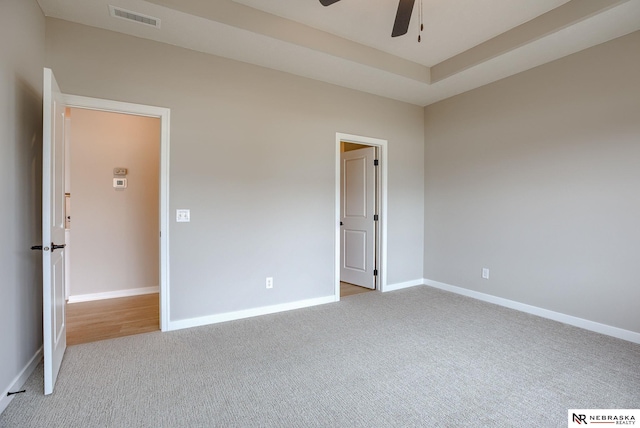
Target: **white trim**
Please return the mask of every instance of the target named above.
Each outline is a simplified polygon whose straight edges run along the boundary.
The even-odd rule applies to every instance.
[[[153,286],[151,287],[147,287],[131,289],[119,290],[114,291],[79,295],[75,295],[69,296],[67,303],[71,304],[75,303],[108,299],[150,294],[159,293],[159,286]]]
[[[5,391],[3,391],[0,397],[0,414],[4,411],[15,396],[15,395],[10,396],[6,395],[10,392],[14,392],[20,390],[42,359],[43,355],[43,347],[40,348],[22,370]]]
[[[393,291],[406,288],[417,286],[424,285],[424,279],[420,278],[421,279],[417,279],[400,283],[388,284],[383,291],[386,292]]]
[[[378,273],[380,282],[378,287],[380,291],[387,291],[387,183],[388,169],[387,165],[388,153],[388,141],[380,139],[337,132],[336,137],[335,182],[335,210],[334,259],[334,268],[335,302],[340,300],[340,212],[340,181],[341,163],[340,159],[341,149],[341,142],[347,142],[372,146],[379,148],[380,171],[380,218],[379,225],[380,229],[379,252],[380,256]]]
[[[556,321],[598,333],[640,344],[640,333],[615,327],[557,312],[522,303],[483,293],[427,279],[424,280],[425,285],[491,303]]]
[[[65,102],[68,107],[74,108],[80,108],[92,110],[107,111],[118,113],[123,113],[151,117],[161,117],[169,112],[168,108],[145,105],[96,98],[74,95],[64,94]]]
[[[162,107],[144,105],[65,94],[65,101],[68,107],[72,107],[137,115],[160,118],[161,122],[160,163],[160,282],[159,290],[160,294],[160,326],[162,331],[169,330],[170,308],[169,236],[169,169],[170,163],[169,159],[170,149],[170,109]]]
[[[335,302],[334,295],[323,297],[275,305],[256,308],[225,313],[195,318],[173,321],[169,322],[169,330],[176,330],[231,321],[292,310],[325,304]]]

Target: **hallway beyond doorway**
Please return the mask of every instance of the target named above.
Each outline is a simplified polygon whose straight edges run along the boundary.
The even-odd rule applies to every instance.
[[[67,345],[73,345],[160,330],[159,323],[159,293],[148,294],[128,297],[67,304],[66,309],[67,333]]]

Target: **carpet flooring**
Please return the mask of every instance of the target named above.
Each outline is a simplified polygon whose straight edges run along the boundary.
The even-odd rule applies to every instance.
[[[0,417],[1,427],[517,427],[566,427],[568,408],[640,408],[640,345],[621,340],[424,286],[387,293],[371,292],[348,297],[338,303],[167,333],[156,332],[73,346],[66,351],[54,394],[45,397],[42,393],[42,364],[26,382],[26,393],[17,395]]]

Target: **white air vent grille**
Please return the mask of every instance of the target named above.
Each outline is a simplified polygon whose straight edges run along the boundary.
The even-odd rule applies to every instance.
[[[112,17],[119,18],[151,26],[156,28],[160,28],[160,19],[146,15],[124,9],[109,5],[110,14]]]

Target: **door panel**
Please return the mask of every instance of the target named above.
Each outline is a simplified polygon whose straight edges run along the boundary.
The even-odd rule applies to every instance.
[[[65,308],[64,301],[65,303],[64,288],[64,268],[61,269],[61,264],[64,263],[62,257],[55,257],[55,261],[52,260],[52,283],[53,287],[52,292],[52,298],[56,303],[53,313],[54,320],[53,324],[54,328],[53,332],[55,339],[55,343],[59,343],[62,340],[61,335],[65,333]]]
[[[367,156],[364,154],[352,159],[346,154],[344,161],[344,189],[345,194],[344,203],[344,217],[348,217],[353,219],[358,218],[364,219],[367,215],[367,186],[366,176],[367,170]]]
[[[65,104],[61,93],[51,70],[44,68],[43,102],[43,204],[42,208],[43,266],[43,310],[44,388],[45,394],[52,394],[66,347],[65,286],[65,212],[64,177],[64,122]]]
[[[376,207],[375,194],[375,147],[368,147],[342,153],[341,168],[341,281],[369,288],[375,289],[375,279],[374,275],[375,263],[375,227],[374,216]]]
[[[345,252],[345,260],[344,264],[345,268],[357,270],[365,273],[367,267],[366,258],[367,241],[366,232],[353,230],[344,231],[344,238],[346,251]]]

